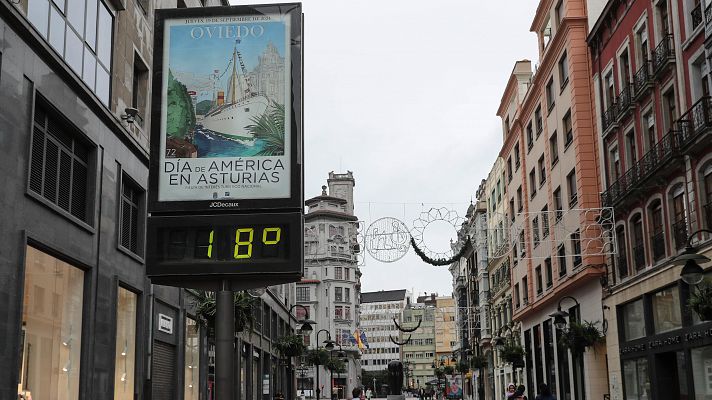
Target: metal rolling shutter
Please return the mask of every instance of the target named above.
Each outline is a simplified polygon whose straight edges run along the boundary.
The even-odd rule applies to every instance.
[[[177,383],[175,375],[176,361],[176,349],[174,346],[155,340],[153,348],[152,394],[152,400],[175,400],[175,391]]]

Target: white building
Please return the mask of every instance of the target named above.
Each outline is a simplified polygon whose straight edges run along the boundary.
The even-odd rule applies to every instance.
[[[361,330],[367,338],[368,347],[363,353],[361,362],[363,370],[370,371],[381,371],[386,369],[389,362],[395,360],[400,360],[401,356],[398,345],[393,343],[390,339],[391,335],[398,342],[400,332],[392,319],[400,320],[402,311],[409,302],[409,294],[405,289],[371,292],[362,293],[360,311]]]
[[[303,280],[297,283],[296,301],[308,310],[309,318],[317,322],[311,334],[305,337],[305,341],[310,349],[324,346],[324,341],[329,337],[336,342],[334,357],[340,346],[348,355],[346,373],[334,373],[332,382],[330,372],[322,366],[320,367],[318,387],[321,391],[321,398],[329,398],[333,388],[339,390],[339,398],[347,398],[354,387],[361,385],[359,379],[361,368],[359,349],[351,338],[359,326],[358,311],[360,296],[360,272],[358,268],[356,254],[359,250],[356,237],[357,233],[357,219],[353,214],[353,190],[355,183],[352,172],[348,170],[346,174],[329,173],[327,195],[327,186],[322,186],[322,194],[305,201],[308,210],[305,216],[305,264]],[[298,385],[315,390],[316,375],[314,368],[309,368],[308,376]],[[299,319],[306,312],[300,306],[297,310]]]

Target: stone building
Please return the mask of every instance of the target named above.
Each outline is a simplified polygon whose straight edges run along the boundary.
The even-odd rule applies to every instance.
[[[311,369],[300,385],[318,390],[327,398],[334,388],[343,399],[353,388],[362,384],[359,380],[361,368],[360,351],[353,336],[359,328],[360,282],[361,273],[357,263],[358,244],[356,239],[358,218],[353,214],[353,190],[355,183],[352,171],[343,174],[330,172],[327,185],[322,187],[321,195],[306,200],[308,211],[305,215],[305,260],[304,277],[297,285],[296,302],[303,306],[298,308],[298,316],[303,316],[307,311],[310,318],[317,322],[313,332],[305,336],[305,343],[311,348],[324,348],[324,341],[330,338],[336,343],[336,350],[343,349],[348,357],[346,373],[334,373],[332,381],[330,371],[320,365],[319,382],[317,382],[315,369]]]
[[[400,332],[394,322],[394,317],[396,322],[400,321],[402,311],[410,300],[409,293],[404,289],[372,292],[365,292],[361,294],[360,315],[360,331],[366,336],[369,345],[363,352],[361,359],[362,369],[368,371],[386,371],[389,361],[401,360],[400,347],[391,341],[391,337],[398,341]]]

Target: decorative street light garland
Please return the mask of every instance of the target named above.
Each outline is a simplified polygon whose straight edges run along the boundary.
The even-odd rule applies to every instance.
[[[466,244],[470,242],[469,236],[466,238],[465,242],[457,253],[448,259],[439,258],[437,259],[432,259],[425,254],[417,245],[414,238],[411,236],[411,244],[416,254],[425,262],[432,265],[437,266],[442,266],[451,264],[456,261],[463,256],[466,250]]]

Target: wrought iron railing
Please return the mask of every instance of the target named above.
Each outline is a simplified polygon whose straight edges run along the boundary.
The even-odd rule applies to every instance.
[[[672,227],[673,233],[676,249],[680,250],[686,246],[688,235],[687,223],[683,218],[673,223]]]
[[[657,73],[665,66],[666,66],[669,61],[673,60],[675,55],[673,38],[672,34],[668,34],[663,36],[660,42],[657,46],[653,51],[652,55],[653,69]]]
[[[625,83],[624,86],[625,86],[617,98],[617,103],[618,113],[617,118],[622,118],[626,116],[631,109],[632,103],[632,89],[633,85],[630,83]]]
[[[632,190],[638,187],[643,181],[649,177],[678,153],[679,147],[678,133],[674,130],[669,132],[657,143],[638,161],[617,180],[610,185],[606,191],[602,193],[602,202],[606,205],[613,205],[623,198]]]
[[[638,98],[648,91],[652,86],[652,77],[650,71],[650,61],[645,60],[634,76],[635,97]]]
[[[633,253],[634,257],[636,270],[640,270],[644,268],[645,266],[645,257],[644,246],[642,242],[633,247]]]
[[[679,118],[678,122],[681,138],[681,145],[685,146],[693,142],[697,135],[702,133],[712,127],[712,97],[705,96],[692,105],[688,111]]]
[[[702,22],[703,21],[702,12],[702,3],[700,2],[691,12],[691,16],[692,26],[693,30],[697,28]]]
[[[606,132],[607,134],[608,129],[612,127],[615,123],[617,119],[617,106],[615,102],[612,102],[603,114],[602,119],[602,130],[605,137]]]
[[[651,236],[651,240],[653,257],[654,261],[658,261],[665,256],[665,237],[663,231],[660,231]]]

